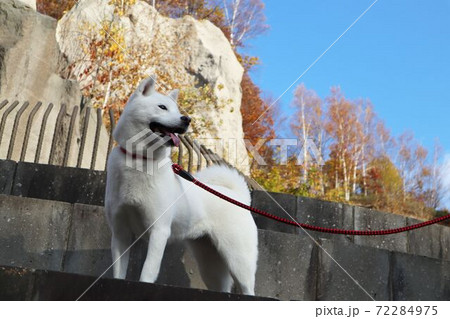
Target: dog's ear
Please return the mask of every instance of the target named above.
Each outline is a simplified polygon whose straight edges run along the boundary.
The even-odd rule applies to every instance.
[[[172,100],[176,102],[179,94],[179,90],[177,89],[175,89],[171,91],[168,94],[168,95]]]
[[[138,87],[138,90],[142,95],[147,96],[148,96],[154,93],[155,92],[156,76],[157,75],[153,75],[149,77],[141,81],[141,82]]]

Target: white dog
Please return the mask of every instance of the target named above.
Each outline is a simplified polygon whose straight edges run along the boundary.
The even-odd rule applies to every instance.
[[[191,119],[181,115],[176,104],[178,90],[171,91],[168,96],[155,92],[155,80],[151,77],[142,81],[138,88],[130,98],[114,130],[113,135],[118,144],[110,154],[107,167],[107,180],[105,206],[107,219],[112,232],[112,257],[114,262],[113,273],[115,278],[125,279],[129,258],[129,248],[134,238],[144,233],[148,240],[148,249],[140,280],[146,282],[153,282],[157,279],[163,254],[168,240],[185,240],[193,252],[198,264],[202,278],[208,289],[229,292],[234,281],[244,294],[254,295],[254,288],[258,249],[257,229],[250,213],[215,196],[174,174],[171,167],[170,156],[170,147],[179,145],[180,141],[177,135],[186,132]],[[246,204],[250,204],[250,194],[244,178],[235,171],[224,166],[212,166],[201,171],[195,177],[221,192]],[[145,141],[136,142],[140,138]]]

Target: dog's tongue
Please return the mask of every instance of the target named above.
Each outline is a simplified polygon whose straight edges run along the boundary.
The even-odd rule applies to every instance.
[[[169,137],[170,136],[172,140],[174,145],[177,147],[179,147],[180,143],[180,139],[179,138],[176,134],[172,133],[169,133]]]

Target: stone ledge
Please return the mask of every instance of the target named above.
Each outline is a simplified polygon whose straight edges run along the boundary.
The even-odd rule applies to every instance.
[[[56,301],[74,301],[95,281],[97,277],[44,270],[39,270],[4,266],[0,266],[0,300]],[[274,299],[233,294],[186,288],[121,280],[102,278],[79,300],[86,301],[129,301],[268,301]]]
[[[446,301],[450,300],[450,262],[435,259],[431,258],[400,253],[391,253],[391,272],[392,300],[397,301],[408,301],[412,300],[423,301]]]
[[[320,269],[318,277],[317,292],[317,300],[328,301],[371,301],[372,298],[378,301],[383,301],[390,300],[389,277],[390,262],[389,257],[389,251],[368,247],[364,247],[349,243],[345,243],[338,241],[332,241],[328,239],[321,239],[322,248],[317,250],[319,251],[319,259]]]
[[[77,168],[56,166],[22,162],[18,162],[14,181],[11,194],[16,196],[36,198],[73,203],[79,203],[103,206],[106,181],[106,172]]]
[[[16,167],[16,162],[9,160],[0,160],[0,194],[10,194],[11,192],[12,186],[13,184]]]
[[[5,195],[0,195],[0,263],[12,266],[32,267],[53,270],[60,270],[62,265],[63,258],[66,248],[67,238],[72,212],[72,205],[67,203],[26,198],[28,199]]]

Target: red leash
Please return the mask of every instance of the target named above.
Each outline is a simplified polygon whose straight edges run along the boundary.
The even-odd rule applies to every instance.
[[[450,219],[450,214],[428,221],[404,227],[385,230],[373,230],[369,231],[355,230],[349,230],[329,228],[322,227],[301,223],[284,218],[279,217],[242,203],[216,191],[194,178],[191,174],[186,171],[178,164],[172,164],[172,168],[175,174],[193,183],[214,195],[235,205],[267,218],[293,226],[310,230],[328,233],[349,235],[362,236],[387,235],[404,232],[438,223],[448,219]]]

